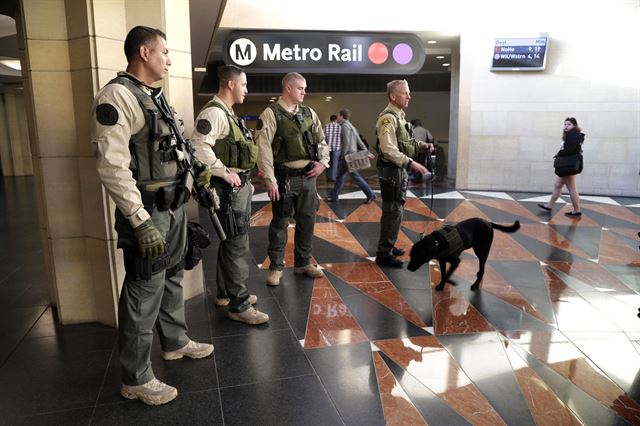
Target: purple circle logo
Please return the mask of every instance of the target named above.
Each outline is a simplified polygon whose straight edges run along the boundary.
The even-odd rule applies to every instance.
[[[410,62],[413,58],[413,53],[411,48],[408,44],[404,43],[398,43],[393,50],[393,57],[396,63],[401,64],[399,65],[404,65]]]

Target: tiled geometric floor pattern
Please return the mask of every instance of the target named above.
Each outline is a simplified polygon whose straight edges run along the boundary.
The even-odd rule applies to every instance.
[[[535,205],[548,199],[544,194],[461,191],[439,188],[432,201],[428,184],[411,188],[397,246],[408,250],[421,233],[428,233],[447,223],[475,216],[507,225],[518,219],[522,228],[512,235],[496,231],[482,286],[478,291],[469,290],[479,266],[472,250],[466,251],[453,278],[456,284],[434,291],[440,274],[436,265],[425,265],[416,272],[380,267],[373,261],[379,232],[380,200],[365,206],[364,194],[349,184],[337,202],[320,201],[312,254],[327,276],[317,280],[292,274],[294,224],[290,228],[285,271],[280,287],[265,287],[267,232],[272,210],[262,191],[255,193],[250,236],[253,254],[250,290],[259,296],[258,307],[272,316],[270,323],[252,328],[226,319],[226,308],[215,308],[215,249],[208,250],[205,265],[206,293],[186,302],[191,337],[214,343],[214,357],[199,361],[163,362],[155,346],[153,363],[157,376],[179,388],[179,399],[164,407],[150,408],[118,397],[119,376],[114,330],[98,325],[61,327],[55,323],[51,307],[30,305],[21,310],[3,305],[13,316],[30,325],[3,333],[0,355],[0,409],[12,413],[16,423],[45,424],[367,424],[595,425],[640,424],[640,319],[636,316],[640,302],[639,199],[582,196],[582,218],[566,217],[571,206],[562,201],[548,214]],[[2,251],[3,276],[23,273],[19,264],[6,264],[12,254]],[[12,281],[0,278],[0,292]],[[326,194],[324,181],[318,193]]]

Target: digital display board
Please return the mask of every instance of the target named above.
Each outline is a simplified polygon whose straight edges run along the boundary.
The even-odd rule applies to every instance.
[[[527,38],[496,38],[491,71],[537,71],[545,69],[546,61],[546,52],[548,44],[548,37]]]
[[[391,74],[410,75],[419,71],[425,62],[425,47],[416,34],[386,33],[334,32],[289,31],[232,31],[223,43],[223,58],[225,63],[240,66],[250,72],[273,73],[281,73],[293,70],[312,73],[369,74]]]

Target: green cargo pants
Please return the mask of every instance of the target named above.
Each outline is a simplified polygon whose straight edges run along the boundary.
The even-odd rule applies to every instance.
[[[284,266],[284,251],[288,238],[287,230],[289,223],[289,219],[292,215],[296,221],[295,228],[294,267],[303,267],[310,263],[313,236],[315,224],[315,216],[320,204],[316,187],[316,177],[308,178],[301,176],[290,176],[289,181],[289,190],[286,194],[280,193],[281,201],[272,204],[274,213],[269,229],[269,246],[268,253],[270,261],[270,270],[282,270]],[[290,208],[282,208],[283,214],[277,214],[278,208],[277,203],[290,203]]]
[[[120,296],[118,312],[119,350],[123,384],[138,385],[146,383],[155,377],[151,366],[150,355],[153,337],[153,327],[155,323],[162,350],[166,352],[176,350],[185,346],[188,342],[183,296],[181,283],[184,271],[177,271],[174,276],[167,278],[165,269],[152,275],[150,280],[138,279],[131,271],[127,271]],[[186,255],[186,217],[183,206],[171,214],[169,211],[160,212],[154,209],[152,216],[153,223],[163,236],[166,242],[165,250],[171,256],[167,269],[177,265]],[[129,258],[139,256],[137,244],[128,220],[116,209],[116,224],[119,246],[123,248],[125,256]]]
[[[250,308],[249,298],[250,294],[247,288],[250,270],[248,260],[250,254],[249,233],[249,223],[251,212],[251,203],[252,191],[251,184],[248,179],[243,187],[231,194],[231,208],[235,215],[236,229],[230,229],[223,217],[219,217],[228,238],[219,245],[216,269],[217,298],[230,298],[229,311],[234,312],[242,312]],[[223,191],[228,191],[230,187],[225,183],[214,181],[214,186],[223,203],[224,201]]]
[[[408,175],[406,170],[402,168],[393,166],[378,167],[382,200],[382,211],[380,236],[377,248],[377,255],[381,255],[390,254],[397,240],[403,215],[404,205],[406,199],[406,195],[408,180]]]

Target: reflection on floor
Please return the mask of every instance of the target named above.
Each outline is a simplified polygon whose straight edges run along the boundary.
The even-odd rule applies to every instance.
[[[381,268],[372,261],[379,232],[380,200],[364,206],[364,194],[347,185],[338,203],[321,201],[314,242],[314,259],[326,271],[326,278],[315,280],[298,276],[288,267],[278,288],[265,287],[267,232],[271,209],[262,190],[255,192],[251,234],[252,254],[251,291],[259,297],[258,307],[272,317],[270,323],[252,328],[226,319],[226,308],[215,308],[215,249],[208,250],[205,265],[206,293],[186,302],[190,332],[192,338],[214,342],[215,354],[207,360],[163,362],[156,344],[153,357],[156,376],[179,388],[179,397],[167,406],[152,408],[120,398],[115,331],[97,324],[59,327],[47,298],[36,214],[31,206],[30,179],[4,179],[0,199],[0,302],[3,316],[0,328],[0,423],[53,424],[430,424],[512,424],[640,424],[640,320],[635,316],[640,305],[640,256],[637,233],[640,228],[640,199],[612,197],[582,197],[583,217],[576,219],[563,215],[571,208],[562,202],[549,214],[535,206],[549,197],[541,194],[458,191],[438,185],[432,201],[429,185],[414,185],[409,195],[397,246],[408,250],[421,232],[429,233],[443,224],[475,216],[502,223],[521,222],[521,230],[514,234],[496,233],[481,290],[469,290],[478,266],[472,251],[465,252],[452,284],[439,293],[432,289],[440,274],[435,264],[412,273],[404,269]],[[292,243],[287,246],[287,266],[292,266]],[[327,194],[324,181],[318,193]]]

